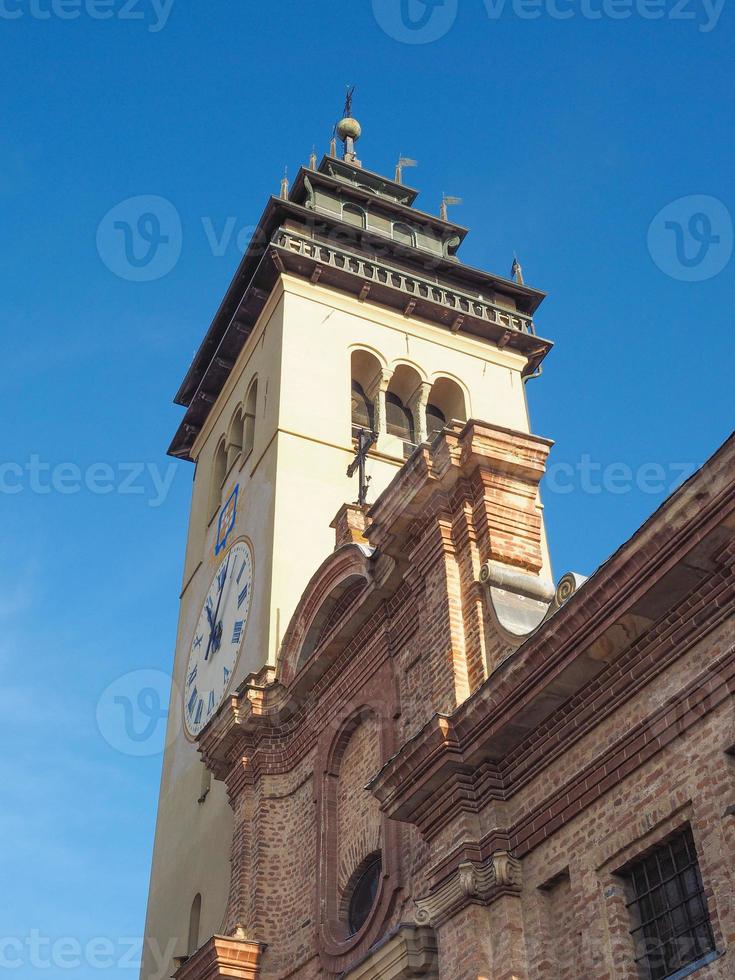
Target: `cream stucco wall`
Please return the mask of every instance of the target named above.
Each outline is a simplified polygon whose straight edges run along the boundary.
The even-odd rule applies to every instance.
[[[266,663],[275,664],[280,641],[309,578],[334,547],[334,531],[328,526],[342,503],[355,500],[358,480],[346,478],[346,469],[353,457],[350,409],[350,366],[353,349],[372,350],[388,375],[400,364],[410,364],[427,383],[446,376],[458,381],[465,394],[467,416],[527,432],[529,427],[522,372],[526,360],[516,353],[412,319],[295,278],[282,275],[191,452],[197,460],[183,586],[146,930],[147,939],[142,976],[147,980],[157,975],[150,942],[163,949],[172,937],[177,939],[174,956],[185,955],[191,902],[198,892],[202,895],[200,942],[221,929],[228,891],[231,816],[222,785],[214,784],[204,803],[196,803],[201,791],[202,767],[195,745],[183,733],[181,691],[194,627],[218,560],[213,557],[217,520],[209,513],[213,456],[254,376],[259,380],[255,445],[247,459],[235,459],[222,490],[225,502],[236,483],[240,485],[237,524],[231,540],[246,534],[253,544],[255,572],[251,608],[242,652],[233,677],[233,687]],[[371,500],[388,485],[403,461],[398,441],[384,436],[369,462]]]

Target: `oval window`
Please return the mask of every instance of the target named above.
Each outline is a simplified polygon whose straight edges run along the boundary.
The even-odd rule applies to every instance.
[[[374,904],[378,889],[382,867],[381,858],[379,854],[372,858],[360,875],[353,888],[349,903],[348,916],[349,935],[353,936],[360,930],[367,920]]]

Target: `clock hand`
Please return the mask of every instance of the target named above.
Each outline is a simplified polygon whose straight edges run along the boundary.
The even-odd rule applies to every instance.
[[[229,583],[227,577],[227,566],[225,569],[225,574],[223,580],[223,589],[222,598],[226,607],[232,588],[232,581],[235,576],[236,567],[233,561],[233,569],[232,573],[229,577]],[[217,622],[215,617],[215,622],[213,638],[213,653],[216,653],[220,647],[223,630],[223,619]],[[224,594],[224,586],[227,592],[226,597]]]
[[[205,654],[205,661],[207,661],[216,629],[219,610],[225,584],[227,577],[227,572],[229,567],[230,557],[229,555],[225,567],[224,574],[221,581],[217,603],[214,615],[210,620],[211,626],[209,640],[206,653]]]

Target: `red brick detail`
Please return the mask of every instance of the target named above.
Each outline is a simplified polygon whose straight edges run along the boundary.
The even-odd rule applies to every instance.
[[[319,924],[321,964],[331,973],[343,972],[353,966],[364,956],[383,930],[401,884],[401,875],[398,826],[379,812],[376,801],[364,788],[368,778],[395,750],[394,717],[398,706],[389,693],[396,687],[388,664],[361,688],[360,703],[350,711],[343,707],[341,724],[338,715],[322,735],[314,768],[315,789],[318,819],[317,828],[316,920]],[[357,934],[349,937],[346,922],[347,886],[366,858],[380,848],[383,869],[373,911]]]
[[[236,980],[261,980],[261,961],[265,947],[262,943],[220,936],[214,936],[181,966],[174,974],[175,980],[224,980],[224,978],[236,978]]]
[[[349,504],[344,504],[339,510],[330,525],[335,531],[335,549],[347,544],[366,544],[365,530],[367,525],[367,505]]]
[[[356,544],[346,544],[336,550],[320,567],[310,581],[294,614],[284,637],[279,657],[278,678],[285,685],[289,684],[295,676],[304,645],[311,633],[317,633],[313,640],[324,639],[322,634],[324,622],[319,620],[320,613],[324,614],[324,608],[330,596],[362,580],[366,586],[370,583],[373,573],[366,552]],[[329,608],[327,615],[333,611]]]

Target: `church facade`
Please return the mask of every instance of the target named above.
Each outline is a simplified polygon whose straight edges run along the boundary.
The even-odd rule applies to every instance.
[[[465,266],[456,255],[466,229],[417,209],[413,189],[363,168],[355,154],[360,125],[346,117],[337,129],[345,151],[314,160],[268,205],[246,254],[176,398],[187,410],[169,451],[196,466],[146,931],[143,980],[162,975],[153,950],[175,945],[167,970],[179,980],[426,977],[448,980],[728,977],[735,975],[735,630],[735,439],[731,439],[588,580],[572,574],[552,579],[539,488],[552,442],[531,433],[524,389],[552,345],[537,334],[533,317],[544,295],[524,284],[518,266],[511,280]]]

